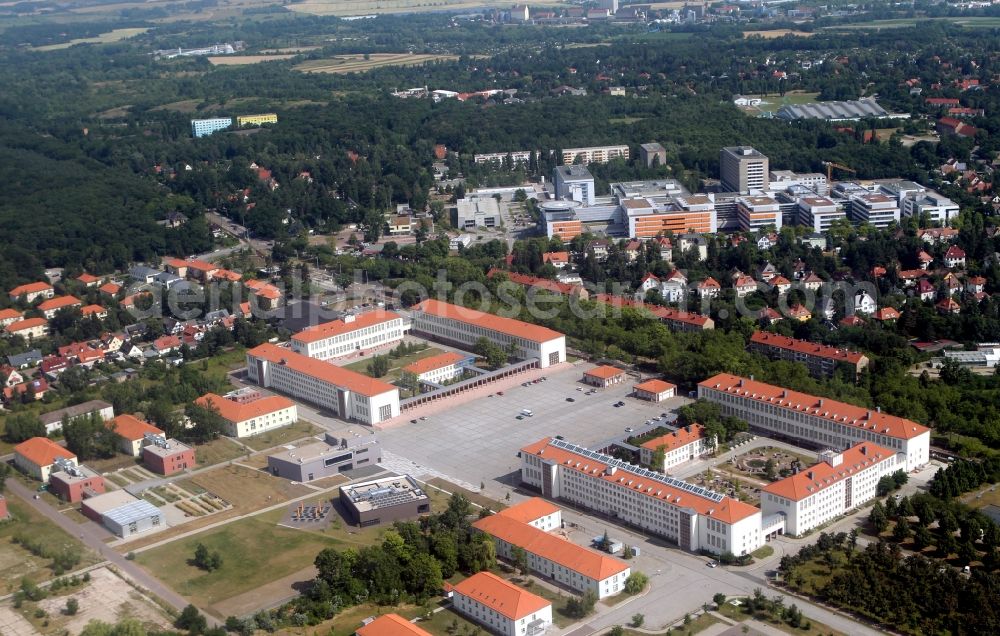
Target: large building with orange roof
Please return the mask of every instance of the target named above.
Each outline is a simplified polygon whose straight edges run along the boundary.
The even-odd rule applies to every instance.
[[[475,529],[491,536],[494,540],[497,556],[510,560],[514,559],[514,549],[519,548],[525,551],[529,568],[539,576],[553,580],[581,593],[591,589],[601,599],[621,592],[630,573],[630,567],[626,562],[593,549],[578,545],[566,539],[548,532],[537,524],[544,524],[555,530],[562,524],[551,525],[557,514],[561,520],[561,510],[549,503],[536,498],[495,514],[478,520],[472,525]],[[556,509],[554,513],[543,505]]]
[[[849,366],[856,376],[868,365],[869,359],[863,354],[845,349],[811,342],[764,331],[756,331],[751,337],[748,347],[750,351],[761,353],[769,358],[802,363],[808,368],[810,375],[820,378],[832,377],[839,366]]]
[[[470,619],[487,627],[491,632],[505,636],[521,636],[543,633],[552,622],[552,607],[549,601],[517,586],[489,572],[480,572],[453,586],[453,609]]]
[[[141,455],[143,447],[149,443],[147,435],[158,436],[166,439],[164,431],[155,426],[128,414],[121,414],[106,422],[105,425],[115,433],[119,439],[119,450],[126,454],[136,457]]]
[[[710,452],[715,446],[715,441],[712,436],[706,434],[704,426],[700,424],[693,424],[651,439],[643,443],[639,449],[641,463],[661,472],[669,471],[675,467]],[[654,461],[659,450],[663,452],[662,461],[657,461],[658,465],[654,465]]]
[[[626,374],[624,370],[608,365],[604,365],[595,367],[584,372],[583,377],[583,383],[601,388],[605,388],[617,384],[624,383],[626,379]]]
[[[277,390],[329,410],[345,420],[354,420],[367,424],[375,424],[398,416],[400,412],[398,388],[383,381],[297,353],[287,348],[265,343],[247,352],[248,379],[260,386]]]
[[[729,552],[737,556],[747,555],[763,545],[767,537],[783,532],[783,519],[778,515],[764,519],[758,508],[729,497],[558,439],[546,438],[521,449],[521,478],[524,483],[537,489],[547,498],[562,499],[675,542],[683,549],[691,551],[703,550],[716,554]]]
[[[9,297],[12,302],[17,302],[22,296],[27,303],[31,303],[37,298],[52,298],[54,295],[54,289],[48,282],[39,281],[18,286],[9,291]]]
[[[418,360],[404,367],[403,371],[414,374],[419,380],[434,383],[439,383],[462,377],[466,370],[474,361],[475,357],[468,354],[462,354],[457,352],[449,351]]]
[[[42,482],[48,482],[50,474],[55,469],[56,459],[65,460],[74,466],[78,464],[76,455],[48,438],[42,437],[34,437],[23,442],[14,447],[14,463],[20,470],[35,479]]]
[[[355,636],[431,636],[431,634],[396,614],[390,613],[378,617],[361,627],[355,631]]]
[[[818,397],[730,374],[719,374],[700,383],[698,387],[698,397],[720,405],[722,415],[744,419],[753,429],[811,444],[818,448],[844,450],[860,442],[871,442],[905,455],[905,470],[911,471],[929,462],[930,429],[913,421],[884,413],[879,409],[869,409],[826,398]]]
[[[267,396],[247,402],[238,402],[213,393],[209,393],[195,400],[196,404],[216,409],[225,422],[225,434],[234,437],[247,437],[292,424],[298,421],[297,406],[293,401],[282,396]]]
[[[786,520],[786,533],[800,535],[863,504],[877,496],[877,484],[881,478],[904,468],[904,457],[894,451],[869,442],[862,442],[842,452],[826,451],[820,455],[820,462],[802,471],[764,487],[761,493],[761,507],[764,515],[783,514]]]
[[[292,337],[291,344],[293,351],[314,358],[324,360],[346,356],[392,345],[402,340],[405,330],[403,318],[394,312],[378,309],[355,315],[346,315],[339,319],[306,328]]]
[[[412,308],[413,331],[441,341],[453,342],[465,347],[473,347],[481,337],[505,348],[515,345],[522,359],[536,358],[540,369],[566,361],[565,336],[559,332],[537,325],[431,299],[427,299]]]

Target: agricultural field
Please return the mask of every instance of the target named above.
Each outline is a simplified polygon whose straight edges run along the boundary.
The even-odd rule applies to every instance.
[[[343,74],[369,71],[376,68],[394,66],[415,66],[434,61],[445,60],[457,60],[458,56],[445,55],[398,53],[390,54],[377,53],[368,55],[368,59],[362,54],[345,55],[327,59],[307,61],[295,66],[293,70],[310,73],[326,73]]]
[[[284,54],[252,55],[236,55],[210,56],[207,58],[210,63],[215,66],[244,65],[250,65],[264,62],[286,60],[297,56],[291,52]]]
[[[110,31],[91,38],[81,38],[62,43],[35,47],[32,48],[36,51],[51,51],[65,49],[78,44],[101,44],[118,42],[147,32],[149,28],[123,28]]]
[[[288,10],[315,15],[354,16],[382,14],[428,12],[432,11],[477,9],[484,7],[497,7],[508,9],[511,3],[500,0],[308,0],[299,3],[285,5]],[[556,6],[568,4],[557,0],[544,0],[531,7]]]
[[[955,17],[919,18],[906,18],[879,20],[862,23],[824,27],[825,30],[839,31],[844,30],[866,30],[873,29],[877,30],[914,27],[918,25],[924,26],[933,21],[946,21],[960,26],[974,28],[995,28],[1000,27],[1000,17],[992,16],[953,16]]]
[[[774,39],[790,35],[798,37],[812,37],[815,33],[788,29],[773,29],[775,30],[755,31],[746,31],[742,34],[744,38],[759,37],[765,39]]]

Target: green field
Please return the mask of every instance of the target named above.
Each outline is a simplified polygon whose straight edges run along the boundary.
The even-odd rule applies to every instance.
[[[838,31],[845,30],[888,29],[914,27],[919,25],[924,26],[933,21],[944,21],[964,27],[977,28],[995,28],[1000,27],[1000,17],[988,16],[957,16],[953,17],[921,18],[905,18],[881,20],[855,24],[850,24],[824,27],[824,30]]]
[[[250,437],[239,439],[240,442],[256,450],[263,450],[286,444],[307,437],[315,435],[320,432],[319,428],[305,421],[301,420],[294,424],[286,426]]]
[[[32,49],[38,51],[49,51],[65,49],[78,44],[100,44],[118,42],[147,32],[149,28],[121,28],[89,38],[81,38],[62,43],[35,47]]]
[[[390,369],[387,375],[381,378],[382,380],[390,383],[398,379],[402,372],[402,368],[416,361],[442,353],[443,350],[433,347],[429,347],[420,351],[398,358],[390,358]],[[365,359],[344,366],[344,368],[367,375],[367,370],[370,359]]]

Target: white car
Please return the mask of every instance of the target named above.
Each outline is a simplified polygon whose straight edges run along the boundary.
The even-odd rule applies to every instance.
[[[718,562],[714,561],[708,561],[706,565],[711,568],[715,568],[719,566]]]

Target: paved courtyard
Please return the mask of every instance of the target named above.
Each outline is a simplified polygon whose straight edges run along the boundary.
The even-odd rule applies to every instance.
[[[608,439],[624,435],[626,427],[642,430],[649,419],[674,410],[689,400],[677,398],[654,404],[629,397],[633,382],[598,390],[594,395],[586,395],[587,386],[581,383],[582,373],[590,365],[574,365],[554,373],[542,371],[547,380],[525,387],[519,384],[504,390],[502,396],[496,394],[447,407],[427,415],[424,421],[419,413],[412,414],[417,423],[409,422],[380,431],[378,435],[386,454],[410,460],[414,475],[421,476],[421,470],[477,486],[482,482],[487,484],[487,491],[496,492],[498,484],[514,485],[520,464],[517,454],[521,447],[548,436],[562,435],[568,441],[586,446],[595,446]],[[533,412],[532,417],[516,418],[524,408]],[[625,401],[624,406],[614,407],[616,401]],[[395,470],[406,465],[388,467]]]

